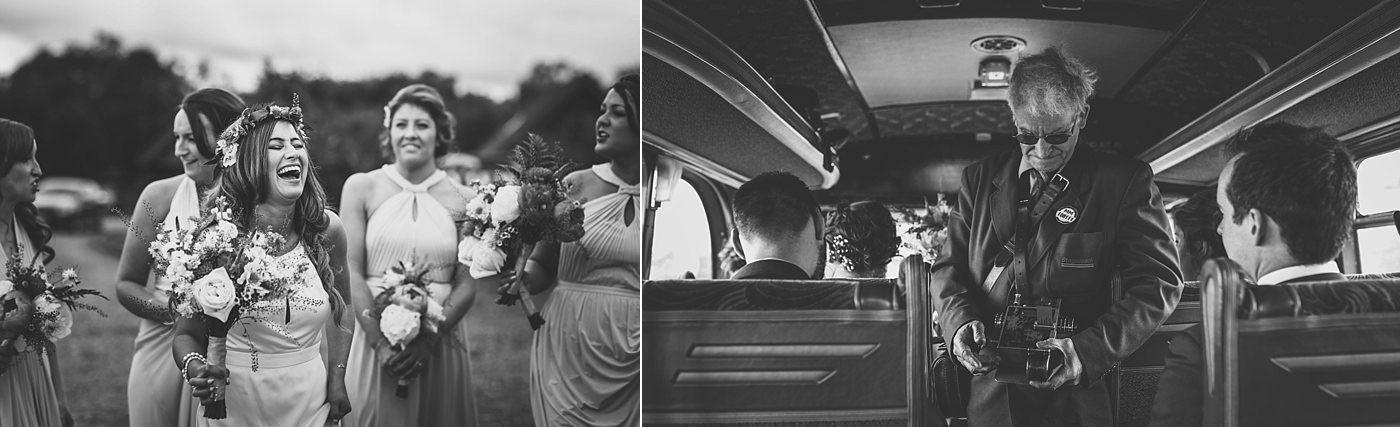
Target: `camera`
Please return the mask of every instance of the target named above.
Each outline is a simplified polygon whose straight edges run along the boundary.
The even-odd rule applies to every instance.
[[[1065,355],[1058,349],[1038,349],[1035,343],[1047,339],[1068,337],[1076,331],[1074,318],[1060,317],[1060,299],[1050,299],[1039,305],[1027,305],[1022,303],[1022,296],[1018,292],[1004,313],[996,315],[992,326],[997,330],[991,336],[999,337],[992,343],[1000,360],[994,377],[996,381],[1005,383],[1028,384],[1033,381],[1046,382],[1054,372],[1064,365]]]

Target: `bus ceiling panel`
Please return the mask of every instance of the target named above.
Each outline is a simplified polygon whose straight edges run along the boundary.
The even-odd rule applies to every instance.
[[[828,171],[823,167],[825,159],[814,143],[819,139],[816,133],[786,101],[746,62],[711,34],[684,16],[659,1],[644,2],[643,40],[645,79],[648,83],[648,113],[644,125],[654,134],[676,145],[748,177],[770,170],[787,170],[804,177],[804,181],[815,188],[830,188],[840,176],[837,170]],[[769,156],[756,156],[765,151]]]
[[[1179,166],[1198,171],[1206,164],[1217,164],[1223,161],[1209,149],[1219,144],[1240,129],[1278,117],[1291,109],[1390,58],[1400,51],[1400,2],[1383,2],[1368,11],[1227,100],[1139,155],[1161,176],[1182,175],[1171,170]]]
[[[827,40],[827,35],[806,0],[667,0],[662,2],[696,23],[724,43],[762,75],[773,82],[811,88],[818,93],[818,112],[834,115],[826,120],[830,125],[851,131],[855,141],[865,140],[877,136],[868,117],[869,110],[862,104],[862,98],[843,72],[838,52],[833,52]],[[644,20],[651,14],[648,9],[644,14]]]
[[[769,171],[784,171],[792,173],[814,188],[830,188],[840,178],[837,171],[828,172],[822,168],[822,156],[804,140],[797,139],[802,145],[794,148],[753,117],[754,111],[764,105],[753,101],[733,102],[685,72],[657,58],[649,51],[643,57],[643,77],[647,84],[647,109],[644,123],[644,141],[685,162],[702,174],[726,185],[737,186],[761,173]]]
[[[1100,77],[1096,96],[1112,98],[1170,35],[1170,31],[1098,23],[1006,18],[886,21],[829,27],[829,32],[866,100],[872,109],[907,104],[970,100],[973,81],[978,79],[979,64],[992,57],[1006,57],[1014,62],[1015,55],[994,55],[978,52],[971,47],[974,40],[986,36],[1012,36],[1025,41],[1023,52],[1038,52],[1050,47],[1064,46],[1097,70]]]

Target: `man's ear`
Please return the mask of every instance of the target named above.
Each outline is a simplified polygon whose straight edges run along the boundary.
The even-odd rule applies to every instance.
[[[1089,115],[1090,111],[1090,106],[1086,104],[1081,111],[1078,120],[1077,127],[1082,130],[1087,124],[1087,119]]]
[[[1255,246],[1264,246],[1267,239],[1267,235],[1274,225],[1269,217],[1261,211],[1256,208],[1250,210],[1245,219],[1249,222],[1241,225],[1247,226]]]
[[[732,245],[734,248],[736,253],[740,259],[746,259],[739,234],[737,228],[731,231],[730,237]]]

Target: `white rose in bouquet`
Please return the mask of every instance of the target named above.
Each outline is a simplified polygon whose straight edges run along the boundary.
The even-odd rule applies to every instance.
[[[225,268],[221,267],[194,281],[192,288],[193,299],[203,313],[225,322],[235,305],[236,294],[233,281]]]
[[[502,186],[497,192],[494,200],[491,205],[491,217],[493,222],[498,223],[510,223],[519,217],[520,213],[520,197],[521,189],[518,185]]]
[[[419,313],[395,304],[386,306],[380,316],[380,328],[382,333],[391,345],[397,346],[406,344],[418,335],[420,326],[420,317]]]
[[[14,290],[14,283],[9,280],[0,280],[0,297]]]
[[[54,297],[48,294],[44,294],[38,299],[41,300],[49,299],[53,305],[55,316],[52,320],[45,320],[41,326],[41,329],[47,339],[51,342],[55,342],[71,334],[74,320],[72,311],[67,305],[60,302]]]
[[[445,321],[445,315],[443,306],[434,299],[430,298],[427,301],[426,315],[429,321],[435,323]]]
[[[386,271],[382,278],[383,284],[388,287],[391,287],[403,284],[405,277],[404,275],[396,272],[390,271]]]
[[[504,265],[507,257],[505,253],[494,245],[479,245],[471,252],[470,259],[470,275],[477,279],[493,275],[498,274]]]

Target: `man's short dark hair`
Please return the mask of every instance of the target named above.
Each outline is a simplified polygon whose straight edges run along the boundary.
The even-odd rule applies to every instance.
[[[1251,209],[1258,209],[1279,224],[1282,237],[1290,253],[1297,261],[1307,264],[1318,264],[1336,259],[1350,235],[1357,206],[1357,173],[1353,157],[1337,139],[1316,128],[1307,128],[1283,122],[1273,122],[1259,125],[1236,134],[1225,145],[1227,159],[1238,155],[1226,193],[1234,209],[1232,220],[1238,225]]]
[[[802,181],[793,175],[783,172],[767,172],[756,177],[741,186],[734,195],[733,202],[736,225],[740,233],[757,237],[767,240],[780,240],[792,237],[802,232],[805,226],[813,221],[813,215],[819,208],[815,198]]]

